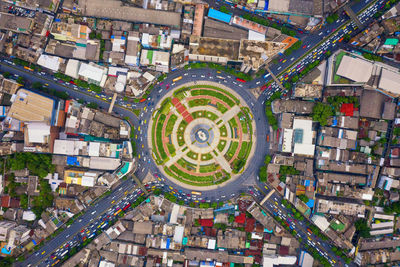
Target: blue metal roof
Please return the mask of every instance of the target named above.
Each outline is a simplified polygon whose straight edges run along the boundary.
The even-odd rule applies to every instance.
[[[225,22],[226,23],[230,23],[232,15],[224,13],[220,11],[213,9],[209,9],[208,16],[208,17]]]

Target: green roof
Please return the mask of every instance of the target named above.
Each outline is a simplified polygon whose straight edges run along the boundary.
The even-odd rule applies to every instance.
[[[384,45],[392,45],[394,46],[398,44],[399,40],[394,38],[389,38],[385,41]]]

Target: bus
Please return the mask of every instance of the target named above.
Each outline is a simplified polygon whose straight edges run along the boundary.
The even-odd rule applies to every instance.
[[[247,82],[245,80],[238,78],[235,79],[238,81],[243,83]]]
[[[191,193],[192,195],[196,195],[201,196],[202,193],[201,192],[193,191]]]
[[[33,69],[27,66],[24,66],[24,69],[26,69],[30,71],[33,71]]]
[[[180,76],[178,77],[174,79],[173,78],[173,82],[174,82],[178,81],[182,79],[182,76]]]
[[[127,210],[131,205],[130,203],[126,205],[123,209],[123,211]]]
[[[68,252],[68,250],[65,250],[60,256],[60,258],[63,258]]]
[[[114,214],[115,217],[117,215],[123,210],[119,208]]]

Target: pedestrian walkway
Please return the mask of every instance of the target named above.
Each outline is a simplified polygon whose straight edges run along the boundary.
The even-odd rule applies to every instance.
[[[348,4],[352,2],[350,1],[349,3],[344,6],[344,9],[351,19],[356,23],[359,28],[362,28],[363,25],[358,18],[357,15],[356,15]]]
[[[229,121],[231,119],[239,112],[240,112],[240,107],[237,105],[235,106],[234,107],[230,109],[222,115],[221,119],[222,121],[222,125],[223,125]],[[221,124],[220,122],[219,124]]]
[[[180,100],[177,98],[172,98],[171,102],[182,116],[187,123],[191,123],[189,122],[193,121],[193,117],[191,115],[187,110],[185,106],[181,104]]]
[[[232,170],[229,163],[227,161],[221,154],[218,154],[218,157],[217,155],[216,160],[220,165],[226,172],[231,173],[232,171]]]
[[[266,64],[265,68],[267,71],[267,72],[271,74],[271,76],[273,79],[278,85],[282,91],[285,91],[285,89],[281,83],[278,79],[273,73],[273,71],[272,73],[267,65]]]
[[[260,205],[263,205],[272,195],[275,191],[275,189],[271,189],[271,190],[264,198],[260,203]]]

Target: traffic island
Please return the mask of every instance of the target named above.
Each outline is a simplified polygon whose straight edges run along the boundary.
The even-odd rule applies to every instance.
[[[253,116],[243,99],[227,87],[222,88],[215,83],[198,84],[188,83],[168,93],[161,101],[153,115],[149,128],[149,135],[153,158],[160,169],[166,176],[182,186],[193,189],[197,187],[205,190],[214,189],[234,177],[238,176],[244,171],[247,162],[254,151],[253,142],[255,141]]]

